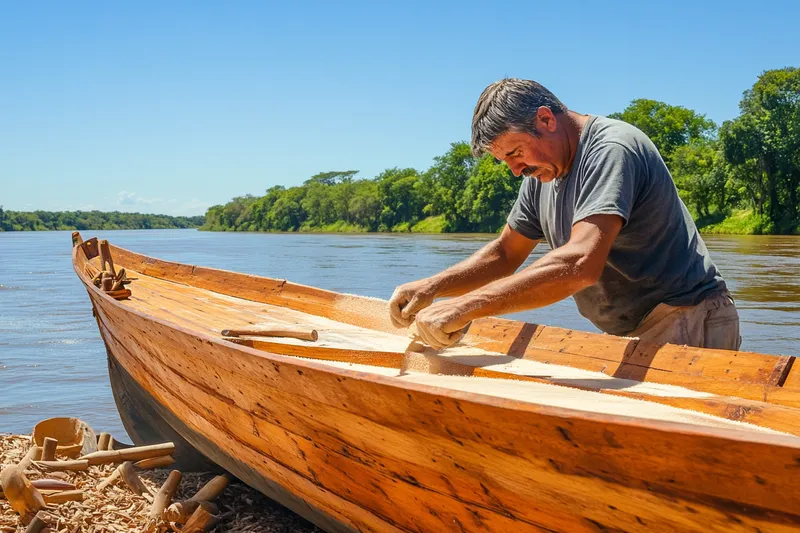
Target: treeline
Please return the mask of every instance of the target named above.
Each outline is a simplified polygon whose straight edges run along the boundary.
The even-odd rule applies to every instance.
[[[225,205],[211,207],[206,214],[206,224],[200,229],[250,231],[415,231],[434,232],[457,231],[492,232],[502,227],[507,213],[514,201],[521,179],[515,178],[506,166],[487,156],[477,161],[471,155],[469,146],[462,142],[453,144],[447,153],[435,159],[434,165],[424,173],[413,169],[388,169],[373,179],[354,179],[357,171],[325,172],[312,177],[301,186],[286,188],[279,186],[270,188],[264,197],[247,196],[237,197]]]
[[[196,216],[190,217],[118,212],[82,211],[68,211],[60,212],[38,211],[28,212],[10,211],[4,210],[0,205],[0,231],[92,230],[156,229],[197,228],[205,222],[205,216]]]
[[[680,193],[705,231],[736,233],[795,233],[800,225],[798,198],[800,183],[800,70],[793,68],[765,71],[741,99],[739,116],[719,126],[694,110],[646,99],[635,99],[624,111],[610,115],[633,124],[649,135],[666,160]],[[387,170],[372,179],[356,179],[356,170],[323,172],[311,177],[301,186],[287,188],[280,186],[269,188],[264,196],[243,196],[208,209],[203,229],[245,231],[359,231],[494,232],[501,229],[522,180],[513,176],[507,166],[487,156],[475,161],[466,142],[457,142],[424,173],[411,168]]]

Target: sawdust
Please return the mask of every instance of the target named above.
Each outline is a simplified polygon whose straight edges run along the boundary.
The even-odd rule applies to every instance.
[[[119,481],[101,491],[96,490],[96,486],[113,472],[116,465],[92,466],[84,472],[66,472],[64,478],[86,494],[83,502],[74,501],[50,506],[48,513],[52,518],[51,529],[52,533],[88,533],[111,532],[127,533],[143,531],[148,519],[150,504],[145,498],[131,492],[123,482]],[[319,529],[242,483],[232,483],[215,502],[219,508],[220,523],[209,531],[219,533],[225,532],[238,533],[323,533]],[[0,468],[19,463],[31,445],[30,436],[0,435]],[[215,475],[204,473],[184,473],[173,501],[179,501],[190,497]],[[22,533],[26,529],[19,521],[19,517],[4,499],[0,499],[0,533]],[[171,472],[168,468],[155,470],[139,470],[139,475],[146,486],[155,494]],[[31,480],[54,477],[52,473],[44,474],[32,468],[25,473]],[[168,522],[159,524],[158,533],[164,533],[173,530]]]

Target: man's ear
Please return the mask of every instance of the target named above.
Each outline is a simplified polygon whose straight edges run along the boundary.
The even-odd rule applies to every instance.
[[[557,128],[557,119],[552,111],[547,106],[540,106],[537,111],[536,122],[536,131],[547,131],[551,133],[555,132]]]

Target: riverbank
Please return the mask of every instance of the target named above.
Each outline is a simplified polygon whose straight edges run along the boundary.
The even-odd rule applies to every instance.
[[[779,231],[774,231],[764,217],[758,215],[751,210],[734,210],[729,216],[720,216],[716,214],[701,218],[695,221],[699,230],[703,234],[734,235],[800,235],[800,230],[789,228]],[[408,233],[431,234],[450,234],[457,235],[461,232],[448,232],[448,223],[443,215],[432,217],[428,217],[414,224],[406,223],[397,224],[387,232],[374,232],[365,227],[342,221],[318,227],[303,225],[296,231],[266,231],[262,233],[309,233],[313,234],[336,233]],[[205,225],[197,229],[201,231],[239,232],[246,231],[255,231],[224,227],[219,225],[212,227]]]

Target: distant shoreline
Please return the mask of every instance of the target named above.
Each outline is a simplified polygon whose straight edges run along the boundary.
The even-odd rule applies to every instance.
[[[205,223],[205,215],[189,217],[154,214],[132,213],[114,211],[110,212],[96,211],[63,211],[55,212],[38,210],[29,212],[4,210],[0,205],[0,232],[49,231],[89,231],[96,230],[107,231],[111,230],[162,229],[183,229],[198,228]]]

